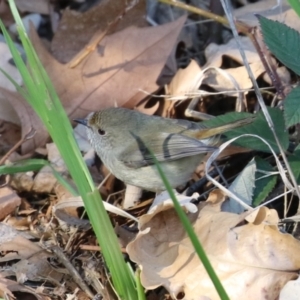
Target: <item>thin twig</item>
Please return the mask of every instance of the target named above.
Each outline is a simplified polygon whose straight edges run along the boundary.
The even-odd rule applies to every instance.
[[[93,298],[94,295],[90,289],[81,277],[77,270],[76,269],[69,260],[63,252],[58,246],[53,246],[49,248],[55,253],[59,260],[65,267],[69,272],[69,273],[72,277],[78,286],[91,298]]]

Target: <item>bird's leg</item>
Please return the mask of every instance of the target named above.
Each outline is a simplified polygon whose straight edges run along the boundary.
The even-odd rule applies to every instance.
[[[130,185],[127,185],[126,187],[125,194],[123,202],[123,208],[126,209],[127,209],[136,205],[136,203],[140,200],[142,193],[142,189],[138,187]]]

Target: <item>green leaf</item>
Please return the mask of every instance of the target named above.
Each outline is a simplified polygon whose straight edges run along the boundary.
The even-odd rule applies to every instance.
[[[300,183],[300,150],[296,150],[293,154],[288,157],[288,161],[292,170],[296,180],[299,185]]]
[[[284,115],[287,128],[288,127],[292,126],[298,123],[300,123],[300,87],[296,87],[288,94],[284,102]]]
[[[259,157],[255,158],[257,168],[255,176],[255,187],[253,195],[253,203],[252,201],[253,206],[257,206],[261,204],[266,198],[273,189],[275,186],[277,179],[277,175],[271,175],[267,177],[261,178],[266,174],[264,174],[258,170],[260,170],[268,172],[270,172],[274,171],[272,166],[266,161]]]
[[[274,136],[262,112],[259,112],[254,122],[251,124],[229,131],[225,133],[226,137],[229,139],[239,136],[243,134],[252,134],[257,135],[267,141],[271,146],[275,152],[279,152]],[[269,113],[274,123],[275,129],[277,136],[283,148],[287,150],[288,144],[288,135],[285,130],[285,126],[282,112],[278,109],[274,108],[268,108]],[[251,114],[247,113],[240,113],[234,112],[219,116],[211,120],[202,123],[209,127],[216,126],[235,121],[244,118],[251,116]],[[270,153],[270,149],[267,145],[257,138],[253,137],[243,137],[236,141],[235,144],[246,148]]]
[[[258,17],[264,39],[265,42],[271,52],[286,66],[292,70],[297,74],[300,75],[300,58],[299,54],[300,48],[300,34],[295,30],[279,22],[268,19],[259,15]]]

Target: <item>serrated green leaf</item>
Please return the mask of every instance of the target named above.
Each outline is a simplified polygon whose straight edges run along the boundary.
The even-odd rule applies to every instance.
[[[259,21],[264,39],[265,42],[271,52],[286,66],[295,72],[296,74],[300,75],[300,58],[299,54],[300,48],[300,34],[295,30],[277,21],[270,20],[262,16],[258,16]]]
[[[260,170],[269,172],[273,171],[273,167],[266,161],[259,157],[255,158],[257,169],[255,176],[255,187],[253,195],[253,203],[252,201],[253,206],[257,206],[261,204],[266,198],[273,189],[275,186],[277,179],[277,175],[271,175],[267,177],[261,178],[265,175],[262,173],[258,171]]]
[[[300,87],[296,87],[288,94],[284,102],[284,115],[287,128],[288,127],[292,126],[298,123],[300,123]]]
[[[262,112],[260,112],[253,123],[233,130],[229,131],[225,133],[226,137],[229,139],[239,136],[243,134],[254,134],[259,136],[268,142],[274,150],[275,152],[279,152],[274,136]],[[274,123],[275,129],[277,136],[283,148],[287,150],[288,144],[288,135],[285,130],[285,126],[282,112],[278,109],[274,108],[268,108],[269,113]],[[247,113],[240,113],[234,112],[219,116],[211,120],[202,123],[209,127],[221,125],[227,123],[244,118],[251,116],[251,114]],[[270,150],[267,145],[257,138],[251,137],[243,137],[236,141],[235,144],[243,147],[251,149],[270,153]]]

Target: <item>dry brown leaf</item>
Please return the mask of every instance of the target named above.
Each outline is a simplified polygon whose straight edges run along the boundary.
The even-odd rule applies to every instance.
[[[69,62],[80,50],[84,48],[89,41],[97,31],[104,31],[116,18],[124,13],[130,2],[122,0],[104,0],[98,5],[90,9],[84,13],[79,13],[66,8],[64,11],[60,23],[51,44],[52,53],[57,60],[64,63]],[[110,30],[109,34],[133,25],[140,27],[147,25],[145,21],[146,4],[145,0],[140,0],[133,8],[129,10],[112,30]]]
[[[99,47],[98,51],[94,51],[83,64],[74,69],[69,69],[68,66],[58,63],[42,46],[37,36],[33,36],[33,42],[41,60],[54,84],[59,95],[70,117],[79,117],[85,116],[90,112],[112,106],[128,106],[132,107],[146,96],[140,89],[152,94],[157,88],[156,81],[176,41],[178,35],[183,25],[185,18],[181,18],[176,21],[162,26],[142,28],[129,27],[110,36],[104,38]]]
[[[249,213],[239,215],[220,211],[222,197],[216,196],[217,202],[206,202],[198,213],[187,214],[206,252],[230,299],[257,299],[277,299],[281,288],[290,280],[297,278],[300,265],[300,259],[298,253],[300,249],[300,242],[288,234],[281,233],[278,229],[278,216],[274,224],[274,210],[263,208],[257,215],[252,217],[253,223],[247,223],[245,219]],[[183,291],[186,299],[198,299],[202,296],[211,299],[220,299],[204,268],[194,250],[172,206],[158,206],[155,211],[140,218],[140,231],[136,240],[126,247],[131,259],[141,266],[141,280],[144,287],[148,289],[154,289],[162,284],[173,296]]]
[[[4,219],[5,217],[14,211],[15,211],[18,206],[20,206],[21,202],[21,200],[19,196],[13,190],[8,187],[2,187],[4,188],[0,188],[0,220]]]

